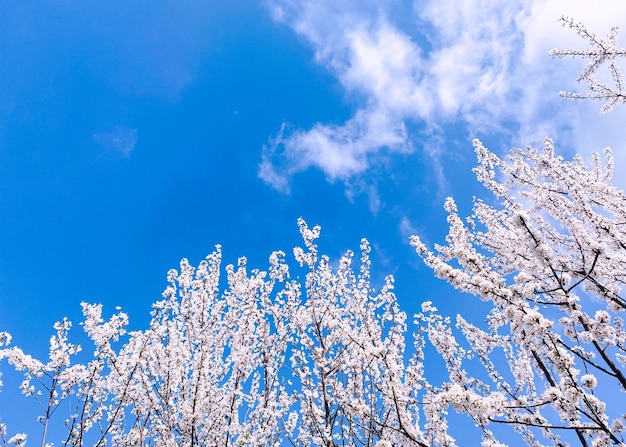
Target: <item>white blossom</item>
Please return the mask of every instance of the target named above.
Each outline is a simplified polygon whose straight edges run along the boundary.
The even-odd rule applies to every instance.
[[[26,443],[27,435],[24,433],[18,433],[12,437],[7,441],[9,445],[14,445],[17,447],[21,447],[25,445]]]

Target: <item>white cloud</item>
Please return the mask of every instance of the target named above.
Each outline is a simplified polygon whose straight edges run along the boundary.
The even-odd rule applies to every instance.
[[[507,75],[515,62],[517,50],[522,46],[522,33],[516,27],[516,21],[520,13],[520,6],[514,2],[504,2],[484,0],[464,0],[453,5],[446,1],[430,1],[421,13],[422,19],[427,20],[434,29],[430,37],[435,47],[429,56],[427,73],[430,86],[435,89],[440,112],[449,118],[454,118],[457,113],[465,114],[464,119],[471,120],[471,115],[474,110],[496,106],[511,93]]]
[[[346,180],[365,171],[369,165],[368,155],[383,148],[398,151],[409,151],[407,133],[402,121],[394,121],[380,109],[366,110],[359,110],[356,115],[342,126],[317,124],[307,131],[297,130],[291,131],[284,124],[278,134],[264,147],[259,172],[260,177],[275,188],[284,192],[288,191],[289,179],[293,174],[314,167],[321,169],[330,181]]]
[[[416,226],[405,216],[403,216],[398,226],[398,229],[403,239],[408,243],[410,237],[418,234],[418,230]]]
[[[308,130],[283,128],[280,134],[265,147],[259,176],[278,189],[287,191],[292,175],[312,167],[322,170],[330,181],[347,180],[365,173],[382,152],[412,152],[420,139],[406,131],[410,122],[425,124],[426,130],[420,138],[434,135],[436,139],[418,143],[420,148],[430,154],[436,171],[441,172],[441,147],[446,141],[439,124],[460,122],[468,125],[474,135],[507,134],[511,145],[539,144],[546,135],[582,154],[608,145],[624,147],[625,136],[620,125],[626,112],[617,110],[602,118],[598,113],[601,103],[559,103],[558,90],[577,88],[574,81],[583,67],[583,61],[552,60],[547,53],[554,47],[571,48],[584,47],[585,43],[571,30],[562,29],[556,21],[561,14],[570,15],[588,24],[589,28],[603,34],[619,20],[626,23],[626,3],[621,0],[605,0],[597,4],[562,0],[501,2],[496,0],[436,0],[416,2],[412,11],[402,10],[402,3],[392,1],[382,7],[373,2],[318,2],[274,0],[273,16],[307,39],[315,50],[316,60],[334,74],[359,105],[353,117],[341,125],[317,123]],[[414,12],[415,34],[411,35],[401,29],[397,18]]]
[[[386,112],[398,120],[408,116],[425,117],[432,113],[433,105],[432,98],[421,83],[426,63],[422,57],[420,48],[407,36],[382,19],[381,21],[372,28],[361,26],[346,33],[347,43],[349,50],[349,62],[339,74],[339,79],[348,90],[354,90],[366,96],[368,109],[382,112]]]
[[[344,181],[365,171],[371,163],[371,157],[383,149],[393,152],[411,152],[412,148],[404,121],[413,117],[425,117],[431,113],[432,105],[430,96],[419,84],[422,60],[419,48],[404,34],[381,18],[373,16],[374,22],[365,17],[360,17],[350,14],[341,14],[330,17],[328,21],[316,22],[323,12],[314,7],[305,19],[293,21],[293,28],[315,44],[316,59],[334,72],[346,90],[362,98],[364,103],[356,112],[354,116],[342,125],[330,125],[318,123],[308,130],[293,130],[284,125],[276,138],[272,139],[264,149],[259,176],[278,190],[288,191],[289,178],[294,174],[312,167],[320,168],[330,181],[340,180]],[[287,15],[281,7],[278,15],[283,18]],[[325,13],[336,13],[331,10],[324,10]],[[335,25],[329,27],[329,21]]]
[[[95,133],[92,138],[107,152],[123,158],[129,158],[134,150],[138,139],[137,129],[120,126],[116,126],[112,130],[103,132]]]

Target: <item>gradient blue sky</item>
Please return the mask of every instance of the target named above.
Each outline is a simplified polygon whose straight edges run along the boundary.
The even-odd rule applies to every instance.
[[[475,161],[470,140],[476,136],[501,155],[511,146],[539,145],[545,136],[552,137],[563,155],[588,154],[610,145],[616,153],[616,184],[626,187],[624,111],[619,109],[604,117],[598,113],[601,103],[562,102],[557,92],[580,88],[574,82],[584,62],[549,58],[551,48],[585,47],[575,34],[556,23],[561,14],[573,15],[601,35],[613,25],[626,25],[626,2],[540,1],[437,0],[343,1],[239,0],[230,2],[178,1],[110,1],[97,4],[70,0],[5,0],[0,7],[0,330],[12,332],[15,343],[41,356],[46,350],[53,323],[65,316],[80,322],[80,301],[103,302],[110,313],[117,304],[129,313],[134,330],[146,325],[151,304],[160,298],[167,270],[185,256],[195,264],[221,243],[226,264],[245,254],[253,267],[264,268],[271,250],[290,251],[298,242],[297,217],[322,226],[321,250],[333,256],[358,247],[361,236],[372,241],[375,278],[395,273],[400,304],[411,315],[422,300],[433,299],[445,314],[478,305],[474,300],[460,298],[431,276],[408,245],[408,235],[416,233],[430,243],[441,241],[446,231],[443,199],[452,194],[466,215],[473,195],[485,196],[470,173]]]

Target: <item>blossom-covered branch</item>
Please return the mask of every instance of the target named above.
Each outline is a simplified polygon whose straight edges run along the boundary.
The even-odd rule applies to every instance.
[[[623,74],[617,64],[616,59],[626,57],[626,49],[617,47],[618,27],[613,27],[605,39],[600,39],[594,33],[590,32],[584,24],[564,15],[559,19],[563,26],[573,30],[586,41],[590,44],[591,49],[581,50],[563,50],[553,49],[549,54],[558,58],[570,57],[579,57],[590,60],[578,78],[577,82],[585,82],[587,86],[586,93],[566,92],[560,92],[561,97],[571,99],[595,99],[605,101],[601,109],[601,113],[607,113],[620,104],[626,103],[626,92],[624,83]],[[597,76],[598,70],[605,64],[611,79],[610,82],[600,80]]]

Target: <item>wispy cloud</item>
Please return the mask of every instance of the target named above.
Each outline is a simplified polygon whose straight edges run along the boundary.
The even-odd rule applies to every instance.
[[[117,126],[109,131],[95,133],[93,136],[94,141],[100,145],[105,152],[124,158],[129,158],[134,150],[138,139],[138,134],[137,129],[120,126]]]
[[[420,85],[421,51],[408,36],[378,17],[360,18],[340,14],[336,18],[336,29],[325,32],[304,18],[294,24],[295,29],[315,43],[317,60],[334,72],[346,90],[362,98],[363,105],[357,110],[353,117],[341,125],[333,125],[318,123],[308,130],[292,129],[287,125],[283,125],[278,135],[265,146],[259,174],[267,183],[280,190],[287,191],[292,174],[314,167],[321,169],[330,181],[340,180],[344,181],[364,172],[381,149],[391,152],[411,152],[413,148],[408,137],[405,121],[416,117],[426,117],[432,108],[431,98]],[[312,16],[317,17],[321,14],[316,9]],[[281,7],[281,13],[276,15],[284,17],[285,13]],[[343,22],[349,23],[344,28]]]
[[[416,226],[405,216],[403,216],[400,221],[398,225],[398,229],[403,239],[408,243],[410,237],[414,235],[418,234],[418,230]]]
[[[294,129],[284,124],[279,134],[264,147],[259,176],[280,191],[288,191],[292,175],[312,167],[322,170],[330,181],[346,181],[367,172],[382,154],[413,151],[418,148],[428,154],[438,174],[440,185],[445,185],[442,167],[442,146],[447,143],[439,124],[460,122],[469,127],[474,135],[507,134],[511,145],[539,142],[547,135],[566,134],[563,138],[580,152],[601,149],[579,147],[582,129],[589,130],[589,113],[597,114],[592,105],[574,112],[572,107],[559,107],[558,92],[576,78],[580,67],[550,59],[547,53],[553,46],[572,47],[585,45],[574,33],[560,28],[557,19],[562,14],[578,16],[600,30],[607,29],[621,16],[626,21],[626,3],[615,0],[608,0],[597,8],[582,8],[564,0],[499,2],[492,0],[434,0],[416,3],[410,11],[394,0],[382,8],[374,2],[296,2],[288,0],[274,0],[271,13],[275,19],[285,23],[313,45],[316,61],[335,75],[350,97],[356,98],[357,109],[353,117],[339,125],[316,123],[309,129]],[[417,33],[413,34],[400,27],[398,17],[412,14]],[[423,125],[424,134],[415,135],[407,130],[412,122]]]
[[[369,156],[383,148],[393,151],[410,151],[410,146],[407,139],[407,133],[402,121],[394,121],[381,110],[362,110],[342,126],[317,124],[309,130],[291,130],[287,125],[283,125],[278,134],[264,147],[259,172],[260,177],[275,188],[285,192],[289,190],[289,179],[294,174],[312,167],[316,167],[322,170],[330,181],[346,180],[365,171],[370,163]]]

